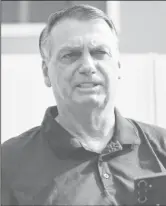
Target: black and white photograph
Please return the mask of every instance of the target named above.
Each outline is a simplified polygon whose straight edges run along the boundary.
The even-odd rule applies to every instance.
[[[151,206],[166,206],[166,1],[10,1],[3,0],[1,4],[1,206],[55,205],[92,206],[98,205],[107,206]]]

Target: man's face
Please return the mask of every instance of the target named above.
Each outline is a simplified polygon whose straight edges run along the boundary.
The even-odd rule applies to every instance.
[[[54,27],[51,33],[51,55],[50,60],[47,66],[48,68],[48,74],[54,93],[57,103],[70,104],[88,104],[93,106],[104,106],[104,104],[114,102],[118,78],[119,69],[118,66],[118,50],[117,39],[105,21],[100,19],[87,21],[80,21],[72,19],[68,20],[64,20]]]

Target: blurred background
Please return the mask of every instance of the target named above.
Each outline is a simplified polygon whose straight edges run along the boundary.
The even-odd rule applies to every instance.
[[[52,13],[60,9],[68,7],[75,4],[85,3],[97,7],[105,12],[112,18],[119,33],[122,70],[122,78],[117,99],[116,106],[124,116],[148,123],[157,125],[166,128],[166,33],[166,1],[1,1],[2,18],[1,33],[1,60],[2,64],[1,77],[1,86],[2,102],[1,106],[2,116],[1,126],[2,136],[2,143],[8,139],[18,135],[34,126],[40,125],[47,107],[57,104],[50,89],[44,85],[41,67],[41,58],[39,54],[38,43],[38,39],[41,31],[44,27],[48,17]]]

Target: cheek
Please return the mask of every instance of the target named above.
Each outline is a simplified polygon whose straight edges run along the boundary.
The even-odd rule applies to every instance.
[[[115,84],[116,84],[117,80],[118,82],[118,77],[119,69],[118,64],[111,60],[112,61],[105,61],[101,63],[100,62],[99,68],[100,66],[100,70],[103,76],[104,76],[105,82],[108,88],[109,88]]]
[[[70,83],[71,75],[68,69],[69,68],[65,68],[67,67],[62,65],[58,65],[52,69],[51,69],[49,74],[51,81],[53,87],[55,91],[56,92],[66,95],[69,93],[70,87]]]

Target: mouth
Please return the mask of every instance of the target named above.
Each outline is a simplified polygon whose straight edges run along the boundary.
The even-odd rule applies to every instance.
[[[102,84],[100,83],[98,83],[94,82],[96,83],[92,82],[87,82],[85,83],[81,83],[76,86],[77,90],[78,91],[84,94],[92,94],[96,93],[95,94],[99,92],[102,88]]]
[[[79,88],[88,89],[97,87],[98,86],[102,84],[96,83],[80,83],[82,84],[78,84],[77,87]]]

